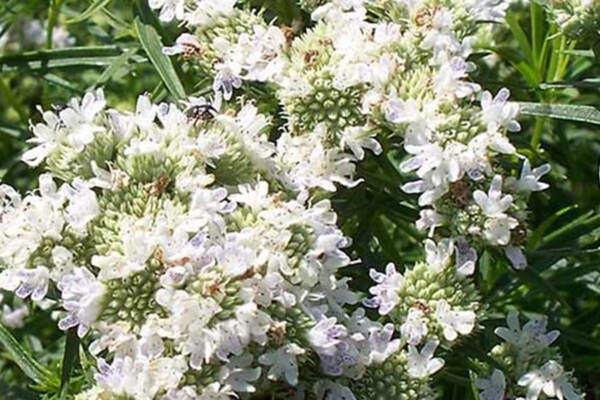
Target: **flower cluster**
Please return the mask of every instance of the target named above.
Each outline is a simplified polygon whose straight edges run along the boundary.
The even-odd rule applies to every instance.
[[[304,365],[321,361],[325,372],[357,376],[374,360],[382,360],[398,348],[399,342],[392,339],[393,327],[368,320],[360,310],[349,316],[344,307],[358,302],[357,294],[349,290],[347,279],[335,278],[352,261],[342,250],[349,242],[336,226],[336,216],[328,199],[316,200],[312,193],[335,188],[335,183],[352,181],[352,156],[324,149],[318,134],[297,144],[299,138],[283,135],[275,144],[267,139],[269,120],[249,102],[223,106],[218,97],[212,105],[201,99],[191,99],[183,110],[172,104],[152,104],[148,97],[140,96],[134,114],[108,110],[101,90],[74,101],[59,111],[43,111],[43,122],[33,125],[33,148],[22,156],[29,165],[44,165],[48,172],[40,176],[39,189],[23,198],[9,186],[0,187],[0,255],[4,268],[0,274],[0,287],[37,303],[48,297],[58,299],[59,327],[93,339],[90,349],[98,358],[96,384],[83,398],[123,397],[138,399],[214,398],[264,391],[278,385],[280,391],[301,384]]]
[[[517,400],[557,399],[580,400],[584,398],[576,389],[577,384],[571,373],[564,370],[561,356],[557,349],[551,346],[559,336],[559,332],[555,330],[546,333],[547,320],[545,316],[532,319],[521,328],[518,312],[512,310],[507,317],[507,327],[498,327],[495,331],[496,335],[503,339],[503,343],[493,348],[490,354],[502,369],[493,369],[489,377],[476,379],[475,384],[481,391],[480,398],[484,400],[502,400],[506,399]]]
[[[600,43],[600,1],[596,0],[554,0],[548,2],[547,6],[554,20],[564,34],[569,38],[579,41],[592,48],[599,49]]]
[[[384,398],[436,399],[431,377],[446,364],[436,353],[449,352],[464,337],[477,333],[486,308],[473,279],[481,251],[502,252],[518,270],[528,265],[522,248],[527,235],[527,201],[530,194],[549,186],[539,180],[550,171],[547,165],[534,168],[509,140],[509,133],[520,131],[517,106],[510,102],[507,88],[493,95],[469,80],[471,52],[487,37],[484,21],[503,21],[508,1],[408,0],[299,0],[299,5],[310,13],[315,24],[305,31],[265,21],[263,14],[232,0],[149,0],[161,21],[181,23],[186,29],[163,53],[184,59],[187,69],[212,82],[212,98],[189,97],[185,102],[154,104],[147,95],[140,96],[132,113],[108,108],[102,89],[42,113],[42,121],[32,125],[32,147],[22,157],[31,167],[44,166],[37,190],[23,196],[7,185],[0,186],[0,288],[51,308],[61,330],[74,330],[85,340],[94,359],[93,381],[76,400],[204,400],[274,396],[336,400]],[[421,215],[415,226],[426,234],[423,260],[399,272],[389,263],[384,273],[371,269],[370,299],[352,290],[342,270],[353,263],[330,198],[340,185],[349,189],[361,183],[355,171],[357,162],[384,152],[379,139],[396,142],[403,158],[396,166],[406,180],[396,184],[412,195]],[[526,325],[514,348],[504,344],[497,353],[517,358],[504,371],[528,389],[527,400],[536,399],[541,390],[568,398],[573,389],[556,356],[537,346],[543,342],[536,325]],[[478,381],[489,398],[505,375],[494,371],[489,381]],[[259,97],[279,102],[277,116],[259,112]],[[5,311],[16,327],[24,315]],[[379,320],[375,322],[361,305],[378,311]]]
[[[374,136],[380,134],[403,138],[407,159],[398,166],[403,173],[416,175],[416,179],[401,186],[407,193],[420,193],[421,218],[417,222],[418,228],[439,236],[459,239],[480,248],[491,246],[502,249],[517,269],[526,265],[522,244],[527,232],[527,199],[530,193],[547,188],[539,179],[550,170],[546,165],[534,169],[509,141],[507,133],[519,131],[518,105],[508,102],[510,92],[504,88],[494,96],[467,79],[474,66],[467,59],[483,34],[477,21],[500,20],[508,6],[508,2],[402,1],[331,1],[317,8],[311,13],[316,25],[296,38],[290,29],[268,25],[253,12],[234,8],[234,2],[219,3],[218,18],[210,11],[217,8],[210,0],[178,17],[189,25],[192,33],[182,33],[174,47],[164,49],[166,54],[182,54],[194,65],[202,65],[214,79],[213,88],[227,99],[246,81],[270,83],[287,116],[289,135],[308,138],[316,131],[331,147],[349,149],[357,159],[363,159],[365,147],[377,154],[381,149]],[[521,176],[512,177],[519,167]]]

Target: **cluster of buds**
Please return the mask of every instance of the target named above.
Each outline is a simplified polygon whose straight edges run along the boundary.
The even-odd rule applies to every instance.
[[[575,40],[593,49],[600,55],[600,1],[596,0],[550,0],[545,3],[551,15],[561,31],[571,40]]]
[[[507,316],[507,327],[497,327],[495,332],[504,342],[492,348],[490,355],[501,369],[493,368],[488,365],[482,366],[492,372],[485,378],[481,377],[475,380],[475,385],[480,391],[480,398],[486,400],[525,400],[552,399],[581,400],[585,397],[576,391],[577,383],[571,373],[564,370],[560,353],[556,348],[551,346],[559,336],[558,330],[547,332],[547,318],[543,316],[532,319],[521,328],[519,320],[519,313],[513,310]]]

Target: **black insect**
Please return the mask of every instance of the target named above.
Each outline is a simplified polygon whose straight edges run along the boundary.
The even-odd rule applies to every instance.
[[[212,119],[217,111],[212,105],[208,104],[198,104],[196,105],[192,105],[185,111],[187,119],[195,124],[201,121],[208,121]]]

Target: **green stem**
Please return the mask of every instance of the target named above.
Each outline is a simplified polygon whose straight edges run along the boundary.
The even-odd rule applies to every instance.
[[[536,68],[538,74],[541,74],[540,67],[542,61],[540,57],[540,43],[543,41],[542,36],[542,15],[541,6],[533,2],[530,5],[531,34],[532,50],[533,60],[533,64]],[[541,79],[541,76],[538,77]]]
[[[46,40],[45,47],[50,50],[53,46],[53,32],[60,10],[63,0],[51,0],[49,8],[48,15],[46,34]]]
[[[531,146],[534,152],[537,152],[539,148],[541,141],[541,137],[543,129],[543,119],[537,116],[534,130],[531,141]]]

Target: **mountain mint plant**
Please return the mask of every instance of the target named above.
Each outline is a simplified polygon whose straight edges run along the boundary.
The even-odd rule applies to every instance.
[[[101,88],[58,108],[40,109],[42,121],[32,125],[31,147],[21,158],[30,166],[44,168],[36,189],[24,196],[8,185],[0,186],[0,288],[50,311],[60,330],[76,332],[90,356],[89,381],[75,400],[198,400],[278,398],[344,400],[392,399],[415,400],[440,398],[435,379],[463,342],[477,335],[490,315],[475,276],[484,251],[496,254],[518,271],[528,267],[524,244],[530,233],[528,203],[530,196],[547,188],[548,165],[534,165],[511,141],[520,132],[519,108],[505,87],[492,94],[469,79],[476,67],[470,56],[490,40],[489,23],[502,24],[509,3],[505,1],[409,0],[364,0],[298,1],[312,19],[311,27],[286,26],[235,0],[150,0],[149,5],[161,22],[181,24],[184,32],[161,51],[182,61],[187,71],[212,84],[212,94],[171,103],[155,103],[149,95],[141,94],[133,111],[110,107]],[[410,265],[374,266],[368,273],[373,282],[367,293],[355,288],[347,270],[358,268],[334,205],[339,189],[350,193],[365,180],[357,171],[366,158],[388,157],[382,142],[395,141],[404,156],[397,166],[403,180],[389,184],[401,189],[417,211],[414,227],[423,234],[423,258]],[[547,319],[534,319],[521,328],[516,311],[508,313],[508,327],[495,330],[504,341],[479,360],[471,382],[481,400],[583,399],[579,385],[554,344],[558,331],[545,332]],[[563,29],[576,34],[592,26],[594,4],[573,5],[552,2]],[[27,309],[3,309],[2,324],[11,327],[22,326]],[[263,98],[275,99],[279,112],[263,112],[258,105]]]

